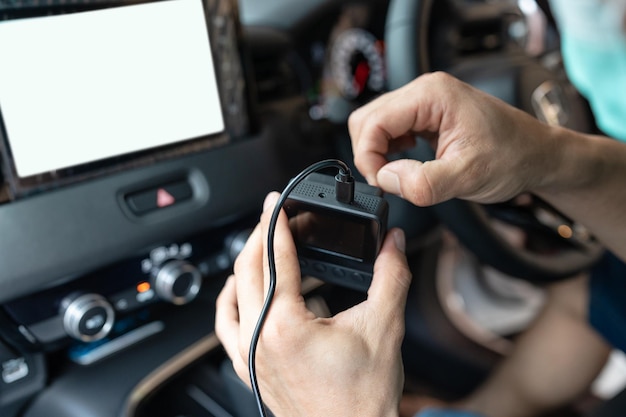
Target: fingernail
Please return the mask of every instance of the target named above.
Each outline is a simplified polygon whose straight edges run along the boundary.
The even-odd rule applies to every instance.
[[[403,252],[405,251],[406,245],[406,241],[404,232],[400,229],[394,229],[393,232],[393,238],[397,249]]]
[[[378,173],[377,177],[378,181],[378,185],[385,191],[396,195],[402,197],[402,193],[400,185],[400,180],[398,174],[394,172],[387,168],[382,168]]]

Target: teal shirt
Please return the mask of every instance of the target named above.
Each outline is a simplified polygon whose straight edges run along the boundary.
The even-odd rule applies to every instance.
[[[561,35],[562,50],[565,67],[569,78],[579,91],[589,102],[599,128],[607,135],[626,142],[626,0],[551,0],[550,4]]]

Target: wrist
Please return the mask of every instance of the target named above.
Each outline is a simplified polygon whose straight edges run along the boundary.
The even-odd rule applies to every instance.
[[[593,185],[606,165],[601,163],[597,147],[605,138],[584,134],[560,127],[546,126],[546,133],[542,136],[543,142],[539,151],[541,155],[536,156],[533,178],[529,187],[531,192],[541,195],[548,195],[554,193],[567,192],[571,190],[582,189]]]

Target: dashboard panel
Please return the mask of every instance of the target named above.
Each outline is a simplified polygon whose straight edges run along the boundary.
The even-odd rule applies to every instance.
[[[269,123],[257,130],[253,95],[236,0],[103,1],[43,2],[35,0],[0,2],[0,53],[14,58],[1,69],[0,120],[0,266],[0,415],[23,415],[25,404],[41,393],[29,409],[32,416],[107,415],[120,411],[125,395],[157,365],[212,332],[212,324],[200,320],[169,349],[167,339],[184,315],[211,315],[215,289],[220,287],[257,216],[266,193],[285,184],[290,176],[278,159],[274,141],[276,127]],[[94,367],[148,339],[156,343],[143,351],[151,367],[125,366],[128,385],[109,399],[96,395],[88,413],[78,408],[77,390],[53,396],[51,405],[41,391],[47,385],[49,393],[77,375],[73,367]]]

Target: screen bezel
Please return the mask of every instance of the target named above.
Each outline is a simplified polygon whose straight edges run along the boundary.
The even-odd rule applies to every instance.
[[[223,146],[235,139],[244,136],[248,131],[242,131],[241,125],[248,127],[247,110],[249,103],[246,90],[244,99],[246,108],[242,109],[246,120],[235,127],[224,112],[225,99],[229,92],[225,91],[220,76],[218,56],[220,39],[213,35],[217,32],[212,23],[217,16],[212,16],[216,11],[234,13],[236,16],[218,16],[236,19],[235,38],[231,40],[234,48],[239,48],[239,25],[236,5],[231,8],[221,7],[226,0],[201,0],[213,58],[214,70],[217,83],[219,100],[222,108],[222,118],[225,128],[222,132],[199,137],[186,139],[179,142],[125,154],[26,177],[20,177],[17,173],[0,108],[0,152],[2,156],[2,169],[5,179],[4,190],[9,200],[18,198],[66,185],[91,179],[121,171],[145,166],[161,161],[210,150],[214,148]],[[84,0],[77,4],[44,8],[37,10],[29,9],[22,12],[4,13],[12,19],[39,17],[60,14],[87,11],[116,7],[158,2],[163,0],[117,0],[113,3],[92,2],[88,0]]]
[[[378,243],[381,227],[375,216],[366,213],[344,212],[311,205],[301,201],[291,200],[284,207],[290,221],[299,215],[310,213],[319,215],[323,218],[332,218],[334,222],[341,222],[353,225],[363,228],[361,257],[357,257],[338,250],[334,250],[328,247],[323,247],[307,244],[294,224],[292,228],[292,233],[296,247],[300,255],[310,258],[346,266],[353,266],[356,264],[373,264],[376,258],[378,250]],[[323,227],[319,226],[316,230]]]

